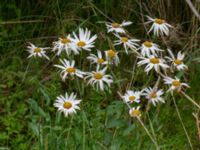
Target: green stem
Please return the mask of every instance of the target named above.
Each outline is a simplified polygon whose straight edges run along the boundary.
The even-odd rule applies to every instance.
[[[172,97],[177,113],[178,117],[180,121],[185,133],[188,140],[190,146],[192,150],[193,150],[192,144],[186,129],[185,127],[182,119],[179,111],[174,97],[172,93]]]
[[[145,126],[143,122],[140,118],[141,117],[136,117],[144,129],[151,140],[155,145],[156,146],[156,150],[160,150],[160,149],[157,143],[151,135],[147,128]]]

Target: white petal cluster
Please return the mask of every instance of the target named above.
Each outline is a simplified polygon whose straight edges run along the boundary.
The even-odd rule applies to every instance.
[[[151,54],[148,58],[142,57],[141,58],[142,60],[138,62],[139,67],[140,66],[143,65],[146,65],[145,70],[146,73],[148,74],[150,70],[154,69],[158,74],[161,70],[161,69],[165,70],[169,67],[166,63],[165,65],[165,60],[161,58],[156,57],[152,55]]]
[[[72,50],[75,54],[78,54],[78,51],[76,49],[72,48],[73,46],[71,35],[70,34],[68,35],[67,36],[63,38],[59,38],[59,40],[54,42],[53,43],[53,48],[52,50],[54,53],[55,51],[58,56],[64,51],[68,54],[66,55],[70,55]]]
[[[175,76],[175,78],[174,79],[170,77],[166,76],[167,77],[163,77],[165,78],[163,79],[165,84],[169,85],[171,87],[167,90],[169,91],[173,91],[171,92],[176,91],[180,91],[181,90],[183,86],[188,87],[190,86],[186,83],[182,83],[179,78]]]
[[[70,61],[66,60],[67,59],[61,60],[60,58],[60,61],[62,65],[53,65],[56,67],[60,69],[61,70],[60,75],[63,81],[65,81],[67,77],[70,77],[68,76],[72,77],[77,76],[81,78],[83,78],[83,75],[85,75],[85,72],[80,71],[79,69],[75,68],[75,62],[74,60]]]
[[[142,110],[147,108],[141,106],[151,104],[155,106],[160,102],[165,103],[163,97],[165,93],[164,88],[157,88],[163,85],[170,88],[165,91],[183,91],[185,87],[189,87],[189,85],[180,81],[175,75],[178,71],[183,71],[189,68],[184,64],[185,58],[185,54],[181,52],[172,51],[164,46],[159,40],[153,41],[154,38],[146,40],[144,39],[140,40],[132,37],[125,27],[131,25],[132,21],[124,21],[121,23],[111,22],[106,22],[107,33],[113,33],[112,37],[108,39],[107,47],[101,46],[101,42],[97,43],[97,34],[93,34],[88,28],[79,28],[77,32],[73,32],[63,37],[59,37],[56,41],[53,42],[53,47],[38,47],[31,43],[28,47],[29,57],[43,57],[53,62],[55,59],[55,62],[61,61],[53,65],[60,70],[59,71],[62,81],[67,82],[72,82],[77,79],[77,89],[84,88],[85,83],[99,92],[110,91],[112,85],[117,84],[120,88],[124,86],[123,81],[130,81],[130,86],[123,95],[122,98],[129,108],[129,113],[131,117],[140,117]],[[69,95],[66,92],[65,96],[61,95],[57,97],[54,106],[61,112],[63,112],[66,117],[77,112],[75,111],[81,108],[78,106],[81,101],[76,99],[76,94],[73,93]],[[147,16],[148,20],[145,24],[152,24],[148,32],[153,32],[157,38],[170,35],[170,30],[174,28],[163,19],[153,18]],[[144,66],[143,76],[148,77],[150,70],[152,77],[158,79],[152,84],[155,84],[153,88],[145,83],[145,87],[142,87],[142,90],[131,90],[139,88],[135,87],[131,87],[133,83],[141,82],[139,81],[135,81],[135,72],[143,67]],[[126,64],[130,62],[136,62],[132,65],[134,70],[126,68]],[[127,61],[128,62],[123,64],[120,60],[124,55],[125,52]],[[126,79],[122,76],[131,72],[132,78],[130,79]],[[50,59],[51,54],[46,55],[51,52],[56,53],[55,56]],[[121,80],[117,75],[120,74],[123,79]],[[68,88],[73,90],[76,86]],[[50,51],[45,51],[48,49],[53,49]],[[169,76],[175,76],[173,79]],[[118,69],[119,72],[114,71]],[[99,49],[95,46],[98,45]],[[98,40],[104,40],[103,38]]]
[[[184,64],[184,61],[183,63],[185,55],[179,51],[177,55],[177,56],[176,58],[170,49],[168,49],[168,51],[170,55],[171,56],[166,56],[166,59],[168,59],[176,69],[180,71],[181,70],[185,70],[189,68]]]
[[[164,99],[161,97],[164,93],[162,89],[159,90],[155,88],[147,87],[149,88],[144,89],[143,95],[155,106],[156,106],[156,103],[160,102],[165,103]]]
[[[91,36],[91,31],[86,28],[85,30],[81,28],[79,28],[79,32],[78,37],[75,33],[74,31],[73,34],[74,38],[72,38],[72,43],[73,41],[74,45],[72,48],[73,49],[77,51],[83,50],[82,49],[87,51],[91,51],[91,48],[93,48],[95,43],[95,41],[97,37],[97,35],[95,35]]]
[[[106,74],[107,67],[103,68],[102,70],[98,70],[90,72],[88,72],[85,78],[87,81],[88,79],[88,84],[93,85],[91,86],[98,88],[96,89],[104,90],[106,86],[110,87],[112,82],[113,82],[112,77],[111,75]]]
[[[107,30],[108,34],[110,32],[121,33],[125,33],[125,31],[124,27],[127,26],[131,25],[133,23],[130,21],[124,21],[120,24],[121,23],[112,22],[114,23],[107,22],[106,25],[108,32]]]
[[[27,50],[29,53],[28,59],[29,58],[33,56],[36,57],[44,57],[49,60],[49,58],[46,54],[46,51],[44,51],[51,48],[47,47],[43,47],[45,48],[40,47],[36,47],[34,44],[30,43],[29,44],[28,48],[27,46],[28,50]]]
[[[55,102],[54,105],[54,106],[58,108],[58,111],[63,112],[65,117],[69,117],[68,116],[73,114],[76,113],[76,110],[80,110],[80,107],[78,106],[81,101],[82,100],[77,100],[76,98],[76,94],[72,93],[69,95],[68,95],[67,91],[64,96],[62,95],[61,95],[57,97]]]
[[[140,101],[141,92],[139,91],[137,91],[127,90],[124,96],[123,97],[124,101],[128,103],[133,103],[134,102],[139,103]]]
[[[164,51],[160,49],[158,45],[154,43],[149,41],[146,41],[142,43],[141,47],[137,48],[141,51],[141,55],[145,57],[145,56],[150,57],[151,55],[158,56],[158,53]]]
[[[145,23],[149,24],[147,23],[152,23],[152,25],[149,31],[149,32],[153,31],[154,35],[159,36],[159,35],[164,36],[164,35],[168,36],[169,34],[169,28],[171,28],[173,27],[169,24],[163,19],[156,18],[152,18],[148,16],[147,17],[149,21]]]
[[[132,38],[129,38],[125,36],[121,36],[117,34],[114,35],[119,39],[115,41],[114,40],[114,45],[123,45],[123,46],[125,50],[126,54],[128,54],[128,50],[130,49],[131,50],[136,50],[139,45],[138,43],[140,40]]]

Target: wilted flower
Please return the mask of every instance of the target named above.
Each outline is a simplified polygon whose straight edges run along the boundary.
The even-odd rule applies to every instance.
[[[74,48],[73,47],[74,45],[72,44],[72,40],[70,35],[67,35],[67,36],[63,38],[59,38],[59,40],[55,42],[53,42],[54,47],[53,47],[52,51],[55,51],[53,52],[57,51],[57,55],[60,55],[62,51],[67,51],[65,52],[69,55],[71,52],[72,51],[76,54],[80,53]]]
[[[145,43],[144,41],[139,49],[140,50],[141,50],[142,57],[143,56],[148,56],[149,57],[151,55],[158,56],[157,53],[157,52],[164,51],[160,49],[158,45],[154,43],[149,41],[145,41]]]
[[[47,47],[43,47],[45,48],[40,47],[36,47],[34,44],[30,43],[29,44],[31,45],[27,46],[28,50],[27,51],[31,54],[27,57],[29,58],[33,56],[35,57],[39,56],[37,57],[44,57],[49,60],[49,58],[45,53],[47,52],[44,50],[49,49],[51,48]]]
[[[143,95],[146,96],[147,100],[148,99],[155,107],[157,102],[158,104],[159,101],[163,103],[165,103],[164,99],[161,97],[163,94],[164,93],[162,89],[158,90],[159,89],[153,89],[150,87],[145,89],[144,88],[144,92]]]
[[[129,113],[131,117],[140,117],[141,115],[140,106],[136,107],[134,107],[129,110]]]
[[[149,71],[154,68],[156,72],[160,73],[158,72],[160,72],[160,68],[164,69],[164,70],[169,67],[169,66],[165,64],[163,59],[161,58],[156,57],[152,55],[149,56],[151,57],[145,58],[146,57],[141,57],[142,60],[137,63],[139,66],[147,64],[147,66],[145,68],[145,72],[147,72],[147,75]]]
[[[168,91],[172,91],[177,90],[175,91],[180,91],[183,86],[188,87],[190,86],[186,83],[181,83],[179,78],[175,77],[175,79],[174,79],[170,77],[166,76],[165,78],[164,76],[164,80],[165,84],[171,85],[170,86],[170,87]]]
[[[118,52],[115,51],[111,49],[106,51],[105,52],[106,58],[108,62],[108,63],[112,64],[113,63],[116,65],[120,64],[119,63],[119,61]]]
[[[127,53],[128,55],[128,49],[135,50],[136,50],[139,45],[138,42],[141,40],[125,37],[127,36],[122,36],[122,37],[116,34],[114,35],[118,38],[120,38],[118,40],[114,41],[115,44],[113,45],[121,45],[122,44],[124,46],[126,54]]]
[[[115,22],[111,23],[107,22],[109,23],[106,23],[106,26],[108,30],[108,34],[110,32],[122,33],[125,33],[125,31],[123,27],[127,26],[133,23],[130,21],[124,21],[120,24]]]
[[[73,75],[79,76],[77,77],[83,78],[83,75],[86,74],[73,66],[75,66],[75,62],[74,60],[70,61],[66,60],[67,59],[61,60],[60,58],[60,63],[61,61],[62,65],[53,65],[56,67],[60,69],[61,69],[61,71],[60,76],[61,76],[63,81],[65,81],[65,80],[68,76],[73,77],[75,76]]]
[[[154,19],[148,16],[147,17],[149,21],[145,23],[150,23],[154,22],[153,23],[149,31],[150,33],[153,29],[154,35],[158,36],[160,35],[164,35],[168,36],[169,34],[169,28],[173,28],[172,27],[170,24],[166,23],[166,21],[162,19],[156,18]]]
[[[187,67],[184,63],[183,61],[185,56],[185,55],[180,52],[178,52],[176,59],[175,57],[171,50],[169,48],[168,51],[170,55],[170,57],[166,56],[166,60],[167,58],[171,63],[172,61],[173,66],[176,67],[180,72],[180,70],[184,70],[188,68]]]
[[[91,54],[86,58],[89,60],[93,63],[96,63],[98,68],[99,68],[100,65],[106,65],[107,63],[107,62],[102,56],[102,52],[99,50],[97,50],[97,56],[93,54]]]

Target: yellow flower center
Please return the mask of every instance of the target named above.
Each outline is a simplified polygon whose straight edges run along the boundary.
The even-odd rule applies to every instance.
[[[151,57],[150,62],[154,64],[158,64],[160,62],[159,58],[152,58]]]
[[[61,41],[63,44],[71,43],[71,40],[67,38],[62,38]]]
[[[156,92],[152,92],[150,95],[151,98],[157,98],[157,93]]]
[[[86,45],[87,44],[83,41],[79,41],[77,44],[77,46],[82,47]]]
[[[72,107],[72,103],[70,102],[64,102],[63,107],[66,109],[70,109]]]
[[[140,110],[136,109],[131,112],[131,116],[135,117],[140,116],[141,113]]]
[[[178,59],[176,59],[175,58],[174,63],[178,65],[182,64],[182,61]]]
[[[155,23],[160,24],[158,25],[165,23],[165,20],[156,18],[155,21]]]
[[[36,53],[40,53],[41,52],[41,48],[35,48],[34,51]]]
[[[119,28],[120,26],[121,25],[117,23],[113,23],[111,24],[113,28]]]
[[[113,57],[115,57],[116,53],[116,52],[112,50],[108,50],[107,55],[108,53],[108,56],[112,58]]]
[[[98,80],[101,79],[102,79],[103,75],[102,73],[95,73],[94,76],[94,78]]]
[[[71,73],[77,72],[76,71],[76,69],[72,67],[69,68],[68,69],[67,67],[66,72]]]
[[[121,41],[124,43],[128,42],[128,38],[126,37],[121,37]]]
[[[174,80],[172,83],[173,86],[179,87],[181,84],[178,80]]]
[[[96,61],[100,64],[102,64],[104,61],[104,59],[102,58],[100,58]]]
[[[147,47],[149,48],[152,47],[152,42],[147,41],[146,40],[143,44]]]
[[[134,101],[136,97],[134,96],[130,96],[129,99],[130,101]]]

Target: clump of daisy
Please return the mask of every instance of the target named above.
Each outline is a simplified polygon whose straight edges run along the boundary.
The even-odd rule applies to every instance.
[[[137,91],[127,90],[125,94],[122,98],[123,98],[125,102],[129,103],[133,103],[134,102],[139,103],[140,101],[141,92],[139,91]]]
[[[158,56],[157,53],[162,51],[164,51],[160,49],[158,45],[154,43],[149,41],[144,41],[146,42],[143,42],[140,48],[137,48],[141,51],[141,55],[145,57],[146,56],[150,57],[149,56],[151,55]]]
[[[160,68],[162,68],[164,70],[169,67],[167,64],[166,65],[164,59],[156,57],[152,55],[149,55],[151,56],[147,58],[143,57],[140,57],[140,59],[143,59],[137,63],[139,65],[137,66],[146,65],[145,70],[145,71],[148,75],[148,72],[152,69],[153,69],[158,73],[160,73]]]
[[[89,60],[93,63],[97,64],[97,68],[98,68],[103,65],[106,65],[107,63],[107,61],[103,58],[102,53],[100,50],[97,50],[97,55],[93,54],[91,54],[86,58]]]
[[[45,50],[50,48],[48,47],[38,47],[31,43],[28,43],[31,45],[27,46],[28,50],[27,50],[29,53],[28,59],[29,58],[33,56],[36,57],[44,57],[49,60],[49,58],[46,54],[46,51]]]
[[[68,76],[72,77],[77,76],[81,78],[83,78],[83,75],[85,75],[85,72],[80,71],[79,69],[75,68],[75,62],[74,60],[70,61],[69,61],[65,59],[61,60],[60,58],[60,61],[62,65],[53,65],[56,67],[60,69],[61,69],[61,71],[60,75],[63,81],[65,81],[67,77],[70,77]]]
[[[119,62],[118,52],[117,52],[114,50],[110,49],[110,50],[105,51],[106,59],[107,60],[109,64],[113,64],[113,62],[116,66],[120,63]]]
[[[85,78],[86,79],[88,79],[88,84],[92,85],[92,86],[97,88],[98,90],[100,87],[100,90],[104,90],[106,86],[110,87],[112,82],[113,82],[112,77],[111,75],[107,75],[106,73],[107,67],[105,67],[101,70],[99,70],[97,69],[96,71],[88,72]]]
[[[140,117],[141,115],[140,106],[136,106],[138,107],[134,107],[129,110],[129,113],[131,117]]]
[[[124,27],[127,26],[131,25],[133,23],[130,21],[123,21],[121,24],[119,23],[114,22],[110,23],[111,22],[106,23],[106,25],[108,32],[107,30],[108,34],[110,32],[121,33],[125,33]]]
[[[159,89],[149,87],[149,88],[144,89],[143,95],[155,106],[156,106],[156,103],[160,102],[165,103],[164,99],[161,97],[164,93],[162,89],[158,90]]]
[[[95,43],[96,38],[97,40],[97,35],[95,35],[91,36],[91,31],[86,28],[86,29],[79,28],[79,33],[78,37],[73,31],[73,36],[75,37],[71,39],[74,45],[72,48],[73,49],[76,51],[78,51],[82,50],[82,49],[87,51],[91,51],[91,48],[93,48]]]
[[[165,19],[156,18],[152,18],[148,16],[147,17],[149,21],[147,22],[146,23],[146,24],[151,23],[152,23],[152,25],[149,31],[149,32],[153,31],[154,35],[158,36],[161,35],[163,36],[164,35],[168,36],[169,34],[169,28],[171,28],[173,27],[164,20]]]
[[[183,61],[185,56],[184,54],[179,51],[177,55],[177,56],[176,58],[170,49],[168,49],[168,51],[170,55],[170,57],[166,56],[166,60],[167,58],[172,64],[176,69],[177,67],[177,70],[181,71],[179,70],[183,70],[187,69],[187,67],[184,63]]]
[[[125,50],[126,54],[128,54],[128,50],[131,49],[132,50],[136,50],[139,45],[138,43],[140,40],[132,38],[128,38],[127,36],[120,36],[117,34],[114,35],[119,39],[115,41],[114,40],[114,45],[123,45],[123,46]]]
[[[68,116],[73,114],[76,113],[76,110],[80,110],[80,107],[78,106],[81,101],[81,100],[76,99],[76,94],[72,93],[69,95],[68,95],[67,91],[64,96],[62,95],[61,95],[57,97],[55,102],[54,105],[57,109],[58,107],[58,111],[63,112],[65,117],[69,117]]]
[[[73,46],[72,40],[70,34],[65,37],[61,38],[59,38],[58,41],[53,42],[53,47],[52,51],[57,52],[55,53],[59,56],[61,53],[61,52],[65,51],[67,54],[68,56],[71,52],[72,51],[76,54],[78,54],[78,51],[74,48],[72,48]]]
[[[168,91],[173,91],[171,92],[175,91],[179,91],[177,92],[181,91],[181,90],[183,86],[188,87],[190,86],[186,83],[182,83],[179,78],[175,77],[175,79],[174,79],[170,77],[166,76],[165,78],[164,76],[164,80],[165,84],[170,85],[170,89],[169,87]]]

